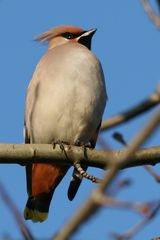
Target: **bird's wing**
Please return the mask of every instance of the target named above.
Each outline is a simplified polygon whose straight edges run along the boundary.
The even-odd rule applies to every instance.
[[[32,164],[27,164],[25,168],[26,172],[26,177],[27,191],[29,196],[31,196],[31,186],[32,170]],[[25,144],[29,144],[30,143],[30,139],[28,130],[26,124],[25,120],[24,123],[24,136]]]

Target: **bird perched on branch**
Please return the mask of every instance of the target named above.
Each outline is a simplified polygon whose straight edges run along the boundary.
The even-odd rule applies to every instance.
[[[97,29],[86,31],[78,27],[70,26],[59,26],[44,33],[37,38],[38,41],[48,43],[48,50],[40,60],[36,68],[28,88],[26,99],[25,122],[25,143],[53,143],[60,142],[75,145],[85,145],[89,143],[92,148],[95,146],[100,125],[107,98],[103,71],[100,63],[96,56],[91,51],[91,40],[93,35]],[[24,213],[25,220],[30,219],[34,222],[42,222],[47,218],[50,204],[55,189],[62,179],[68,170],[67,166],[57,166],[50,164],[41,164],[29,164],[26,168],[28,199]],[[77,190],[81,180],[76,177],[72,182],[69,197],[72,200]]]

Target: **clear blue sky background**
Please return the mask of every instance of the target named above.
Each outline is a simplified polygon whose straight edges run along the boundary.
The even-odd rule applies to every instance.
[[[26,90],[37,62],[46,50],[46,46],[41,45],[32,41],[34,36],[57,25],[68,24],[77,25],[87,30],[97,26],[98,30],[94,37],[92,48],[101,61],[104,69],[109,99],[104,116],[106,118],[128,108],[148,96],[151,92],[155,90],[160,76],[160,34],[155,27],[149,20],[145,13],[139,1],[130,1],[126,0],[122,1],[105,0],[97,1],[86,0],[76,1],[49,0],[43,1],[38,0],[30,1],[16,0],[12,1],[8,0],[0,0],[0,87],[0,143],[23,143],[23,121]],[[46,222],[41,224],[27,223],[35,236],[40,238],[52,236],[67,220],[76,210],[87,197],[94,186],[92,183],[84,180],[77,196],[73,202],[69,202],[66,194],[71,174],[70,170],[62,183],[57,190],[52,201],[49,218]],[[86,240],[110,239],[108,234],[113,231],[120,232],[124,232],[141,219],[136,213],[119,210],[103,209],[99,213],[77,232],[73,239],[77,240],[88,239]],[[143,168],[138,168],[124,171],[121,177],[130,176],[133,182],[133,186],[123,191],[119,196],[121,199],[133,201],[147,201],[160,198],[160,186],[147,174]],[[0,165],[0,180],[2,181],[20,210],[23,215],[23,209],[27,198],[25,180],[24,168],[16,165]],[[13,218],[3,202],[0,199],[0,236],[7,233],[16,239],[21,239],[21,236]],[[133,137],[135,133],[141,129],[143,125],[147,122],[152,113],[149,113],[138,119],[115,129],[122,132],[127,141]],[[144,228],[134,239],[138,240],[147,239],[160,235],[160,221],[158,215],[155,220]],[[113,130],[103,135],[113,148],[120,148],[121,146],[113,141],[111,137]],[[159,145],[159,134],[158,132],[147,142],[146,146]],[[91,170],[91,172],[100,175],[102,171],[96,170]]]

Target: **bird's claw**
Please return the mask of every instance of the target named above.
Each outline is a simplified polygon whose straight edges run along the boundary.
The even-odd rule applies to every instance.
[[[64,144],[67,145],[68,145],[70,144],[64,141],[56,140],[58,141],[53,141],[52,144],[54,150],[57,143],[62,151],[62,153],[63,151],[67,160],[68,158],[64,145]]]
[[[102,181],[98,178],[92,175],[91,175],[85,171],[82,167],[79,162],[75,162],[74,165],[74,166],[80,175],[85,178],[92,181],[93,182],[98,183]]]
[[[64,141],[58,140],[57,141],[53,141],[52,144],[54,150],[57,143],[59,145],[61,150],[64,151],[65,149],[64,144],[67,145],[69,145],[69,143]]]

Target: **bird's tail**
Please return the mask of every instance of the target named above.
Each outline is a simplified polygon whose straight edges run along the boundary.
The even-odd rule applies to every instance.
[[[51,196],[52,198],[51,194],[41,194],[41,195],[33,197],[34,196],[29,197],[27,201],[26,206],[24,210],[24,218],[27,220],[32,220],[34,222],[41,222],[45,221],[48,218],[49,204],[50,206]]]
[[[72,201],[77,193],[83,178],[83,176],[78,172],[76,168],[74,168],[71,181],[69,186],[67,196],[68,194],[68,198],[71,202]],[[83,166],[83,170],[87,171],[85,170],[87,170],[87,166]]]
[[[34,222],[42,222],[46,220],[48,216],[48,213],[51,200],[55,189],[64,176],[68,169],[69,168],[55,166],[48,164],[33,164],[31,165],[26,167],[27,184],[27,188],[29,197],[24,210],[24,218],[27,220],[31,220]]]

